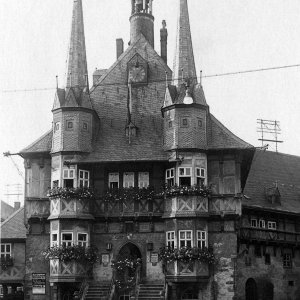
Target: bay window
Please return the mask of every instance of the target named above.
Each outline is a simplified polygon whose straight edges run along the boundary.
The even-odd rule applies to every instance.
[[[191,248],[193,246],[192,239],[192,231],[190,230],[185,230],[183,231],[179,231],[179,246],[180,248],[185,247]]]
[[[207,247],[207,232],[205,231],[197,231],[197,246],[198,248],[202,248]]]
[[[0,254],[1,258],[10,257],[11,255],[11,251],[12,249],[11,244],[1,244],[1,248],[0,246],[1,249]]]
[[[72,246],[73,242],[73,233],[69,233],[69,232],[67,233],[62,233],[61,236],[61,242],[62,246]]]
[[[175,231],[168,231],[170,232],[166,232],[166,245],[170,248],[174,249],[175,247]]]
[[[78,245],[85,247],[89,246],[88,245],[88,234],[86,233],[78,233],[77,238]]]
[[[204,185],[205,181],[205,169],[203,168],[196,168],[196,185],[200,186]]]
[[[89,171],[81,170],[79,170],[79,187],[82,188],[84,187],[87,188],[89,187],[90,173]]]
[[[51,235],[51,239],[50,241],[51,247],[57,246],[58,244],[58,234],[56,233],[52,233]]]
[[[178,173],[179,179],[179,185],[182,186],[191,186],[191,173],[192,175],[191,169],[193,168],[189,167],[179,167],[179,175]]]
[[[76,176],[75,171],[75,169],[67,168],[65,169],[63,169],[63,181],[64,187],[69,188],[73,188],[74,186],[75,174]]]
[[[175,184],[175,169],[173,168],[169,169],[167,169],[166,172],[166,182],[168,187],[174,186]]]

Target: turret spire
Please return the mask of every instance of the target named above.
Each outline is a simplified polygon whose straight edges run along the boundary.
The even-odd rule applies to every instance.
[[[67,75],[66,88],[75,87],[82,89],[85,87],[86,83],[87,65],[86,52],[85,39],[84,28],[83,15],[82,4],[82,0],[74,0],[73,7],[73,11],[71,33],[69,49],[67,67]]]
[[[188,9],[187,0],[179,0],[180,7],[179,8],[179,12],[177,30],[176,46],[174,59],[173,72],[173,79],[174,85],[178,86],[181,82],[183,77],[184,81],[189,81],[189,84],[197,83],[196,72],[193,50],[191,34],[189,16]]]

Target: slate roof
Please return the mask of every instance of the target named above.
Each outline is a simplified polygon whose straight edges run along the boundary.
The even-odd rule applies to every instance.
[[[267,151],[256,150],[244,190],[244,194],[247,198],[250,197],[250,199],[243,198],[243,205],[258,208],[270,209],[271,210],[298,213],[300,213],[300,157],[291,155]],[[276,201],[273,205],[265,196],[265,189],[271,188],[276,186],[276,182],[281,196],[280,203]]]
[[[50,153],[52,145],[52,134],[53,136],[52,130],[50,130],[34,142],[22,150],[21,149],[20,154],[39,153],[44,153],[42,152]]]
[[[26,229],[24,223],[24,207],[21,207],[0,225],[1,239],[25,239],[26,237]]]

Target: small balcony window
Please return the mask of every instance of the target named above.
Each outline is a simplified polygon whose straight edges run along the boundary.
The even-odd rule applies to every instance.
[[[77,239],[78,241],[78,245],[85,247],[89,246],[88,245],[88,234],[86,233],[78,233]]]
[[[125,188],[134,187],[134,173],[132,172],[127,172],[123,174],[123,187]]]
[[[170,248],[174,249],[175,247],[175,231],[168,231],[170,232],[166,232],[166,245]]]
[[[108,184],[110,189],[114,189],[119,188],[119,173],[109,173]]]
[[[207,232],[205,231],[197,231],[197,246],[198,248],[202,248],[207,247]]]
[[[85,187],[88,188],[89,186],[90,176],[90,172],[88,171],[83,170],[79,170],[79,187],[81,188]]]
[[[193,244],[192,241],[192,232],[191,230],[188,230],[184,231],[179,231],[179,244],[180,248],[185,247],[191,248]]]
[[[286,268],[291,268],[292,266],[292,255],[290,253],[287,253],[283,254],[283,267]]]
[[[200,186],[204,185],[205,181],[205,169],[203,168],[196,168],[196,183],[199,187]]]
[[[180,167],[179,170],[179,185],[182,186],[191,186],[191,167]]]
[[[1,258],[10,257],[11,257],[11,253],[12,255],[11,251],[12,249],[11,244],[1,244],[1,248],[0,246],[1,249],[0,254]]]
[[[67,168],[65,169],[63,169],[63,179],[64,187],[68,188],[72,188],[74,187],[75,173],[75,169]]]
[[[265,220],[260,219],[258,223],[260,229],[261,228],[265,228]]]
[[[61,236],[61,242],[62,246],[72,246],[73,244],[73,233],[62,233]]]
[[[166,172],[166,180],[167,186],[174,186],[175,182],[175,169],[173,168],[169,169],[167,169]]]
[[[139,172],[138,175],[138,182],[139,188],[145,188],[149,187],[149,172]]]
[[[272,221],[268,221],[268,229],[272,230],[276,230],[277,228],[277,226],[276,222]]]

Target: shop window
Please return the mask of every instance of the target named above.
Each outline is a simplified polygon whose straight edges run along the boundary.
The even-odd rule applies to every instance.
[[[265,256],[265,263],[266,265],[270,265],[271,263],[271,257],[269,253],[266,253]]]
[[[51,247],[58,245],[58,234],[57,233],[53,233],[52,235],[51,233],[51,239],[50,244],[51,242]]]
[[[276,230],[277,226],[276,222],[270,221],[268,221],[268,229],[272,230]]]
[[[291,268],[292,266],[292,255],[290,253],[287,253],[283,254],[283,267],[286,268]]]
[[[265,228],[265,220],[260,219],[258,223],[259,228]]]
[[[167,169],[166,172],[166,182],[168,187],[173,186],[174,186],[175,182],[175,169],[173,168],[169,169]]]
[[[78,245],[85,247],[89,246],[88,245],[88,234],[86,233],[78,233],[77,238]]]
[[[199,187],[200,186],[204,185],[205,181],[205,169],[203,168],[196,168],[196,183]]]
[[[256,228],[257,226],[257,219],[251,219],[251,227],[252,227]]]
[[[178,173],[179,179],[179,185],[182,186],[191,186],[191,168],[189,167],[180,167],[179,170],[179,175]]]
[[[62,246],[72,246],[73,244],[73,233],[62,233],[61,236],[61,242]]]
[[[81,188],[85,187],[88,188],[89,186],[90,172],[88,171],[83,170],[79,170],[79,187]]]
[[[207,247],[207,232],[205,231],[197,231],[197,246],[198,248],[202,248]]]
[[[72,188],[74,187],[75,173],[75,169],[71,169],[67,168],[69,169],[63,169],[63,179],[64,187],[68,188]]]
[[[12,253],[11,252],[12,249],[11,244],[2,244],[1,242],[1,247],[0,247],[1,249],[0,254],[1,258],[8,257],[10,257]]]
[[[186,231],[179,231],[179,244],[180,248],[184,247],[191,248],[193,243],[192,242],[192,231],[188,230]]]
[[[168,231],[170,232],[166,232],[166,245],[170,248],[174,249],[175,247],[175,231]]]
[[[123,174],[123,187],[125,188],[134,187],[134,173],[132,172],[128,172]]]
[[[139,172],[138,175],[138,182],[139,188],[145,188],[149,187],[149,172]]]
[[[109,177],[108,184],[110,189],[114,189],[119,188],[119,173],[109,173]]]

